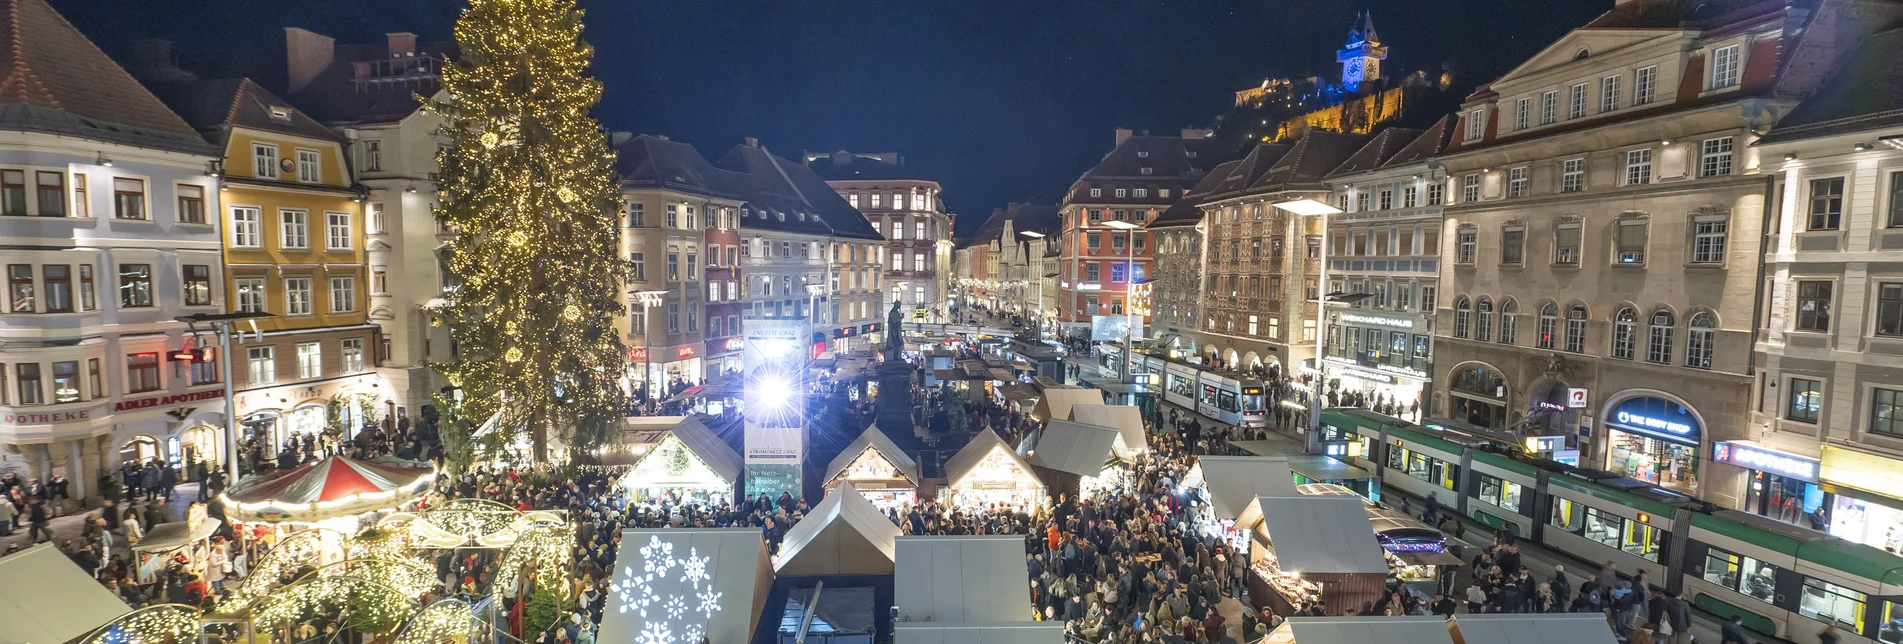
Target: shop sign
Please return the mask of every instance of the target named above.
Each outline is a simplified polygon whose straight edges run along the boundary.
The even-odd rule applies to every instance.
[[[1820,474],[1823,481],[1889,496],[1903,495],[1903,465],[1898,460],[1829,445],[1823,445]]]
[[[834,337],[839,338],[852,337],[855,333],[855,329],[851,327],[845,327],[843,328],[838,328],[834,329]]]
[[[1525,443],[1528,450],[1535,453],[1542,453],[1555,452],[1566,448],[1566,440],[1564,436],[1530,436],[1525,439]]]
[[[1570,388],[1568,391],[1568,408],[1585,408],[1588,404],[1589,391],[1584,388]]]
[[[866,334],[878,332],[881,326],[877,323],[872,323],[861,326],[861,334]]]
[[[744,340],[737,338],[731,338],[725,341],[725,351],[736,351],[741,350],[744,346]]]
[[[1391,541],[1383,544],[1388,551],[1397,553],[1406,552],[1422,552],[1437,553],[1446,551],[1445,543],[1441,541]]]
[[[1414,320],[1406,318],[1397,318],[1382,316],[1373,316],[1350,313],[1344,313],[1339,317],[1343,322],[1353,324],[1374,325],[1405,329],[1414,328],[1415,324]]]
[[[1077,284],[1077,290],[1086,291],[1098,291],[1102,289],[1102,284],[1095,282],[1085,282]]]
[[[164,406],[181,403],[218,399],[224,396],[223,390],[215,389],[205,391],[130,400],[124,400],[115,404],[113,408],[115,412]]]
[[[1817,477],[1820,464],[1819,460],[1767,449],[1741,442],[1729,441],[1714,444],[1713,461],[1730,463],[1748,469],[1757,470],[1814,483],[1818,481]]]
[[[696,356],[696,351],[692,345],[684,345],[677,348],[675,352],[677,359],[688,359]]]
[[[1613,410],[1609,424],[1620,430],[1642,434],[1669,441],[1697,445],[1703,434],[1696,420],[1688,410],[1672,401],[1653,397],[1636,397],[1622,402]]]
[[[646,361],[649,356],[649,350],[645,347],[629,347],[627,353],[627,360],[631,362],[639,362]]]
[[[90,414],[93,409],[52,412],[10,412],[0,413],[0,424],[11,425],[43,425],[87,421],[91,419]]]

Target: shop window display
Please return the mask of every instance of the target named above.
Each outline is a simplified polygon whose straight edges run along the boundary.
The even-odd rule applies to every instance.
[[[1840,494],[1835,496],[1830,512],[1829,533],[1834,536],[1896,553],[1903,547],[1903,511]]]
[[[1679,489],[1692,487],[1695,483],[1697,465],[1697,449],[1693,446],[1658,440],[1647,436],[1613,430],[1607,439],[1613,444],[1607,467],[1611,471],[1668,488]]]

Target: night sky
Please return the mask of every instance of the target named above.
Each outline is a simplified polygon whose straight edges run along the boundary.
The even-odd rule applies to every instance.
[[[609,129],[670,135],[716,157],[744,137],[756,136],[775,153],[794,159],[804,151],[900,152],[917,171],[941,182],[963,232],[1008,201],[1055,202],[1075,178],[1109,150],[1117,126],[1164,133],[1207,125],[1233,102],[1233,92],[1268,76],[1335,75],[1334,55],[1359,9],[1369,9],[1390,52],[1389,72],[1455,66],[1462,88],[1496,77],[1556,38],[1611,7],[1614,1],[1463,0],[1455,3],[1414,0],[1304,0],[1100,2],[1069,0],[779,0],[580,0],[606,96],[595,114]],[[283,26],[300,26],[350,42],[377,41],[388,31],[412,31],[425,40],[447,39],[462,0],[49,0],[83,31],[123,62],[134,38],[174,40],[183,66],[207,78],[248,74],[276,89],[282,84]]]

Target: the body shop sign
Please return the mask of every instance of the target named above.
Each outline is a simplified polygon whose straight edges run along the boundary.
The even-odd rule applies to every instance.
[[[1618,430],[1646,435],[1668,441],[1698,446],[1702,436],[1702,429],[1698,420],[1687,408],[1672,401],[1655,397],[1635,397],[1619,403],[1611,412],[1608,424]]]
[[[117,412],[166,406],[183,403],[218,399],[223,398],[224,394],[222,390],[215,389],[205,391],[137,399],[126,400],[116,403],[113,407],[113,411]]]

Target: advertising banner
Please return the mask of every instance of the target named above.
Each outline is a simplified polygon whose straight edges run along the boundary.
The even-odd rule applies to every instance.
[[[745,468],[745,494],[751,498],[763,493],[774,499],[782,492],[790,492],[796,499],[802,496],[801,478],[805,447],[807,353],[803,344],[810,335],[808,325],[802,320],[763,320],[751,320],[746,329],[742,356],[745,378],[743,455]]]
[[[1091,322],[1092,340],[1097,341],[1124,341],[1131,337],[1141,337],[1142,331],[1142,322],[1140,317],[1121,315],[1094,315]]]

